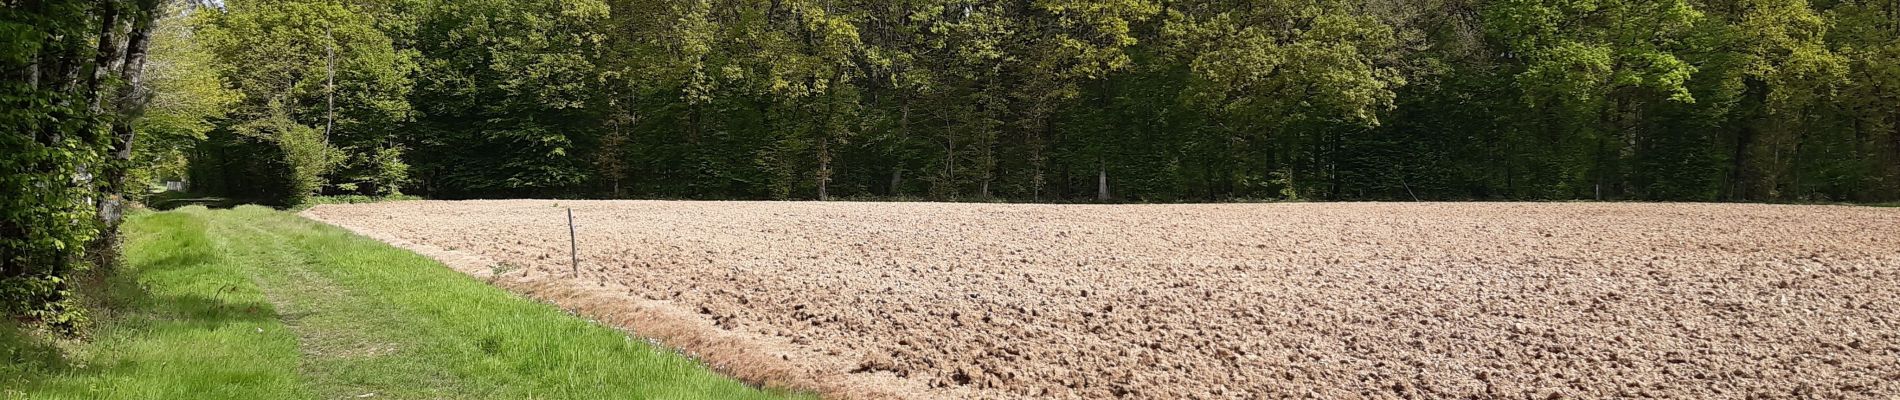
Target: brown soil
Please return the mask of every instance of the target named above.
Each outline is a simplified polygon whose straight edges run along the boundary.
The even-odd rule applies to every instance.
[[[1900,395],[1900,208],[1683,204],[1535,204],[1029,205],[515,200],[320,206],[304,214],[434,256],[465,272],[685,350],[744,380],[807,388],[849,398],[1523,398],[1656,396],[1682,398],[1893,398]],[[569,276],[565,207],[572,207],[579,224],[582,276]]]

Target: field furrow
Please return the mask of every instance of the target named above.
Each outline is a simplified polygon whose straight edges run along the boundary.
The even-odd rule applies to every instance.
[[[1900,210],[1850,207],[1692,204],[1411,204],[1037,205],[509,200],[319,206],[304,215],[452,261],[458,269],[609,321],[703,357],[739,377],[780,379],[849,398],[1334,398],[1766,397],[1879,398],[1900,390]],[[577,218],[581,274],[569,274],[568,208]]]

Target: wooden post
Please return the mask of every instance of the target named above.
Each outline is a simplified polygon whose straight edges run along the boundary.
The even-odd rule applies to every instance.
[[[571,272],[574,277],[578,278],[578,259],[577,242],[575,232],[576,232],[573,220],[572,208],[567,208],[567,215],[568,223],[570,230],[570,244]]]

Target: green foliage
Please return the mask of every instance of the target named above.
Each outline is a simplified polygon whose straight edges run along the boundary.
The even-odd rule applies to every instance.
[[[281,204],[301,204],[306,196],[316,195],[327,181],[325,177],[344,160],[342,154],[328,143],[319,129],[299,124],[291,120],[288,115],[280,113],[234,127],[239,135],[274,144],[282,158],[284,167],[276,171],[252,171],[252,173],[275,173],[284,175],[286,184]]]
[[[600,1],[417,1],[414,8],[421,25],[406,42],[414,43],[422,60],[413,97],[421,114],[411,134],[396,142],[411,149],[413,173],[430,179],[440,195],[465,195],[475,193],[526,195],[553,188],[573,187],[586,180],[584,154],[575,150],[578,138],[591,138],[605,126],[593,106],[607,97],[602,92],[611,86],[598,66],[604,52],[608,6]]]
[[[222,9],[201,10],[184,29],[193,34],[189,47],[207,50],[219,83],[199,82],[176,95],[211,103],[214,94],[236,94],[228,115],[200,113],[181,116],[186,120],[219,123],[238,134],[201,139],[241,138],[274,145],[285,166],[257,172],[282,174],[283,189],[262,195],[219,190],[245,183],[200,173],[195,183],[215,194],[273,198],[273,204],[299,204],[302,196],[329,193],[397,194],[407,177],[407,164],[401,160],[398,134],[413,115],[408,96],[415,84],[411,78],[418,68],[413,49],[399,49],[385,28],[396,24],[392,9],[322,0],[294,1],[227,1]],[[181,51],[180,62],[193,62],[198,54]],[[199,155],[208,162],[225,163],[213,155]],[[248,147],[243,143],[224,142],[222,146]]]
[[[182,12],[182,4],[168,4],[167,13],[160,19],[152,37],[151,58],[159,61],[148,64],[145,78],[155,95],[135,127],[139,135],[130,187],[137,189],[160,187],[166,181],[187,181],[189,156],[196,143],[207,139],[207,135],[240,99],[238,92],[229,89],[221,79],[219,62],[205,42],[196,38],[190,16]]]
[[[373,186],[372,193],[378,196],[402,196],[400,188],[409,181],[409,165],[402,160],[402,148],[391,146],[377,149],[368,161],[370,165],[370,174],[367,178],[368,183]]]
[[[290,208],[294,210],[307,209],[318,205],[333,204],[362,204],[401,201],[423,200],[421,197],[402,195],[377,196],[351,195],[327,196],[311,196],[306,198],[300,203]]]
[[[324,55],[333,45],[339,51],[338,122],[332,145],[345,159],[321,179],[323,194],[417,193],[435,197],[916,198],[1176,201],[1238,199],[1439,199],[1868,200],[1900,198],[1900,52],[1895,3],[1871,0],[1487,0],[1483,1],[1285,0],[787,1],[709,0],[468,1],[404,0],[363,3],[250,0],[200,18],[205,48],[215,49],[219,78],[242,99],[225,120],[203,112],[195,119],[229,131],[272,116],[274,103],[298,126],[323,127]],[[221,143],[192,159],[206,168],[265,167],[288,160],[248,160],[257,144]],[[200,186],[244,188],[266,183],[239,177]],[[217,91],[202,84],[177,89],[210,101]]]
[[[88,106],[108,88],[107,82],[92,80],[98,57],[96,42],[104,23],[96,15],[106,7],[128,7],[119,2],[44,1],[17,5],[10,1],[0,12],[0,133],[0,193],[0,317],[48,324],[62,330],[73,330],[85,318],[70,298],[72,276],[86,265],[86,244],[99,235],[94,202],[100,194],[93,175],[101,171],[111,145],[106,116]]]
[[[1406,83],[1391,64],[1383,64],[1396,45],[1393,29],[1370,15],[1353,15],[1342,9],[1343,4],[1289,2],[1246,7],[1240,10],[1222,9],[1210,16],[1180,15],[1167,28],[1193,57],[1189,62],[1196,78],[1189,93],[1197,106],[1268,132],[1283,130],[1313,119],[1343,125],[1378,126],[1378,114],[1391,108],[1396,88]],[[1268,25],[1265,21],[1304,21]]]

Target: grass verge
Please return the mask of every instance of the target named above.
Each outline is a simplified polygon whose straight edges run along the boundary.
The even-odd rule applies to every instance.
[[[0,389],[0,398],[94,399],[261,398],[573,398],[761,399],[809,396],[757,389],[717,374],[688,359],[603,326],[579,319],[551,306],[511,295],[418,255],[283,212],[250,206],[216,212],[199,207],[135,216],[127,225],[127,265],[106,283],[105,309],[87,341],[51,341],[16,328],[0,327]]]
[[[13,342],[1,344],[32,356],[12,366],[16,368],[0,397],[46,399],[280,398],[309,397],[297,375],[297,338],[280,322],[272,306],[232,260],[224,257],[207,234],[205,212],[141,214],[126,225],[126,265],[115,275],[104,279],[93,302],[98,323],[85,341],[51,340],[11,328]]]

